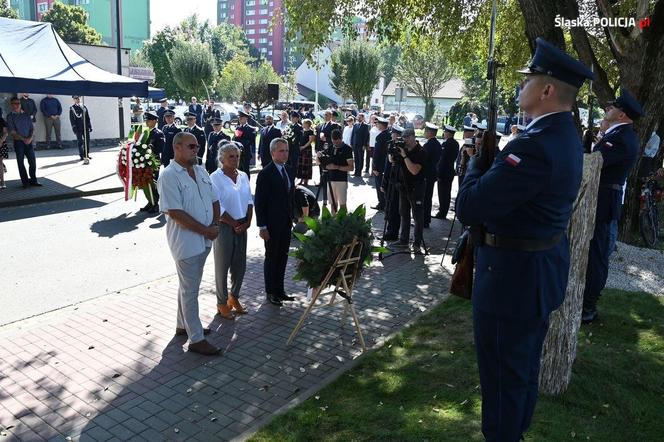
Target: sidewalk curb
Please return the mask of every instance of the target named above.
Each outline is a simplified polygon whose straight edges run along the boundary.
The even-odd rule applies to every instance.
[[[374,344],[347,364],[337,369],[320,383],[309,388],[303,392],[298,396],[269,416],[255,423],[248,429],[239,435],[230,440],[233,442],[244,442],[253,436],[262,428],[268,424],[277,417],[285,414],[311,397],[316,393],[325,388],[344,374],[353,369],[369,355],[374,353],[378,350],[383,347],[385,343],[392,339],[400,333],[412,327],[419,319],[444,302],[448,300],[451,295],[449,293],[425,311],[418,314],[405,324],[399,329],[389,335],[377,338]]]
[[[33,204],[62,200],[78,198],[82,197],[99,195],[112,193],[123,192],[125,188],[121,187],[114,187],[112,188],[98,189],[87,191],[76,191],[52,195],[43,196],[5,202],[0,202],[0,208],[18,207]]]

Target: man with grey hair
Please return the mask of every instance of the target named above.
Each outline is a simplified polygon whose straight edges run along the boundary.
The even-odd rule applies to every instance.
[[[291,210],[294,187],[294,172],[287,163],[289,151],[288,142],[282,138],[275,138],[270,143],[270,150],[272,161],[258,174],[254,199],[257,223],[260,230],[260,236],[265,242],[264,278],[267,301],[274,305],[281,306],[283,301],[292,301],[293,297],[286,295],[284,287],[284,279],[292,227]]]
[[[203,328],[199,317],[198,296],[204,265],[212,245],[212,240],[217,238],[219,231],[218,221],[220,210],[220,206],[209,176],[203,167],[197,164],[198,143],[193,134],[181,132],[173,137],[173,159],[160,175],[157,184],[160,197],[159,205],[162,212],[167,214],[167,224],[166,229],[168,244],[175,262],[179,281],[176,336],[189,336],[190,343],[187,350],[205,355],[215,355],[222,351],[208,342],[203,336],[211,331]]]

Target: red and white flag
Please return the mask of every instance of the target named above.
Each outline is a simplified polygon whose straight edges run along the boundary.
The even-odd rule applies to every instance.
[[[505,159],[506,162],[510,165],[514,167],[518,166],[521,161],[521,158],[513,154],[509,154]]]

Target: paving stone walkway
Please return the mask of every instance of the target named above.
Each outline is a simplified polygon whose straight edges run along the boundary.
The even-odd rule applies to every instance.
[[[292,280],[295,260],[289,259],[286,289],[299,299],[280,308],[264,302],[262,270],[263,255],[261,247],[249,250],[242,302],[251,312],[235,321],[226,321],[215,315],[214,272],[211,254],[204,275],[200,300],[201,319],[214,330],[209,339],[224,350],[223,356],[213,358],[186,353],[186,339],[174,336],[176,309],[177,278],[173,276],[126,289],[120,292],[0,328],[0,441],[76,441],[243,440],[271,419],[278,412],[302,400],[352,366],[361,352],[350,317],[341,325],[342,305],[316,308],[291,346],[286,346],[286,340],[306,306],[306,286]],[[368,347],[374,347],[446,297],[451,266],[440,267],[441,254],[451,221],[432,220],[431,228],[425,230],[425,238],[433,254],[426,256],[397,255],[374,263],[364,271],[355,288],[355,301]],[[382,214],[374,218],[374,231],[379,234],[383,227]]]

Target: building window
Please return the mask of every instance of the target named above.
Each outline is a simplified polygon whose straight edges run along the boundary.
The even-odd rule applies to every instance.
[[[221,3],[220,4],[220,9],[227,9],[227,4],[223,2]]]
[[[246,21],[246,25],[253,25],[255,24],[255,20],[253,19],[249,19],[247,20]]]
[[[253,45],[254,43],[255,45],[255,39],[251,38],[253,39],[248,39],[249,43]]]
[[[246,32],[247,35],[251,35],[255,34],[255,29],[247,29]]]
[[[261,28],[260,31],[261,34],[266,34],[268,31],[269,30],[265,28]]]
[[[267,15],[268,13],[268,9],[260,9],[259,14],[262,15]]]
[[[272,56],[272,51],[270,51],[272,50],[268,51],[268,55],[271,56]]]
[[[254,0],[247,0],[245,4],[247,7],[254,6],[256,5],[256,1]]]
[[[267,48],[263,47],[261,49],[260,47],[260,52],[263,53],[267,53]]]
[[[264,24],[268,24],[268,19],[260,19],[259,22],[259,24],[264,25]]]
[[[270,40],[268,43],[268,46],[273,46],[273,41]]]
[[[46,2],[39,2],[41,3],[37,3],[37,9],[38,13],[42,14],[48,11],[48,3]]]
[[[272,1],[270,1],[269,4],[270,7],[273,7],[274,6],[274,2]]]
[[[221,13],[220,14],[220,18],[226,18],[227,16],[228,15],[224,12],[223,12]]]
[[[255,15],[256,10],[248,10],[244,13],[248,16],[252,16]]]
[[[268,5],[268,0],[259,0],[259,5],[263,6]]]
[[[230,7],[231,11],[232,10],[236,9],[234,7],[236,6],[233,4],[231,4]]]
[[[263,37],[259,39],[259,43],[264,44],[268,43],[267,42],[267,38]]]

